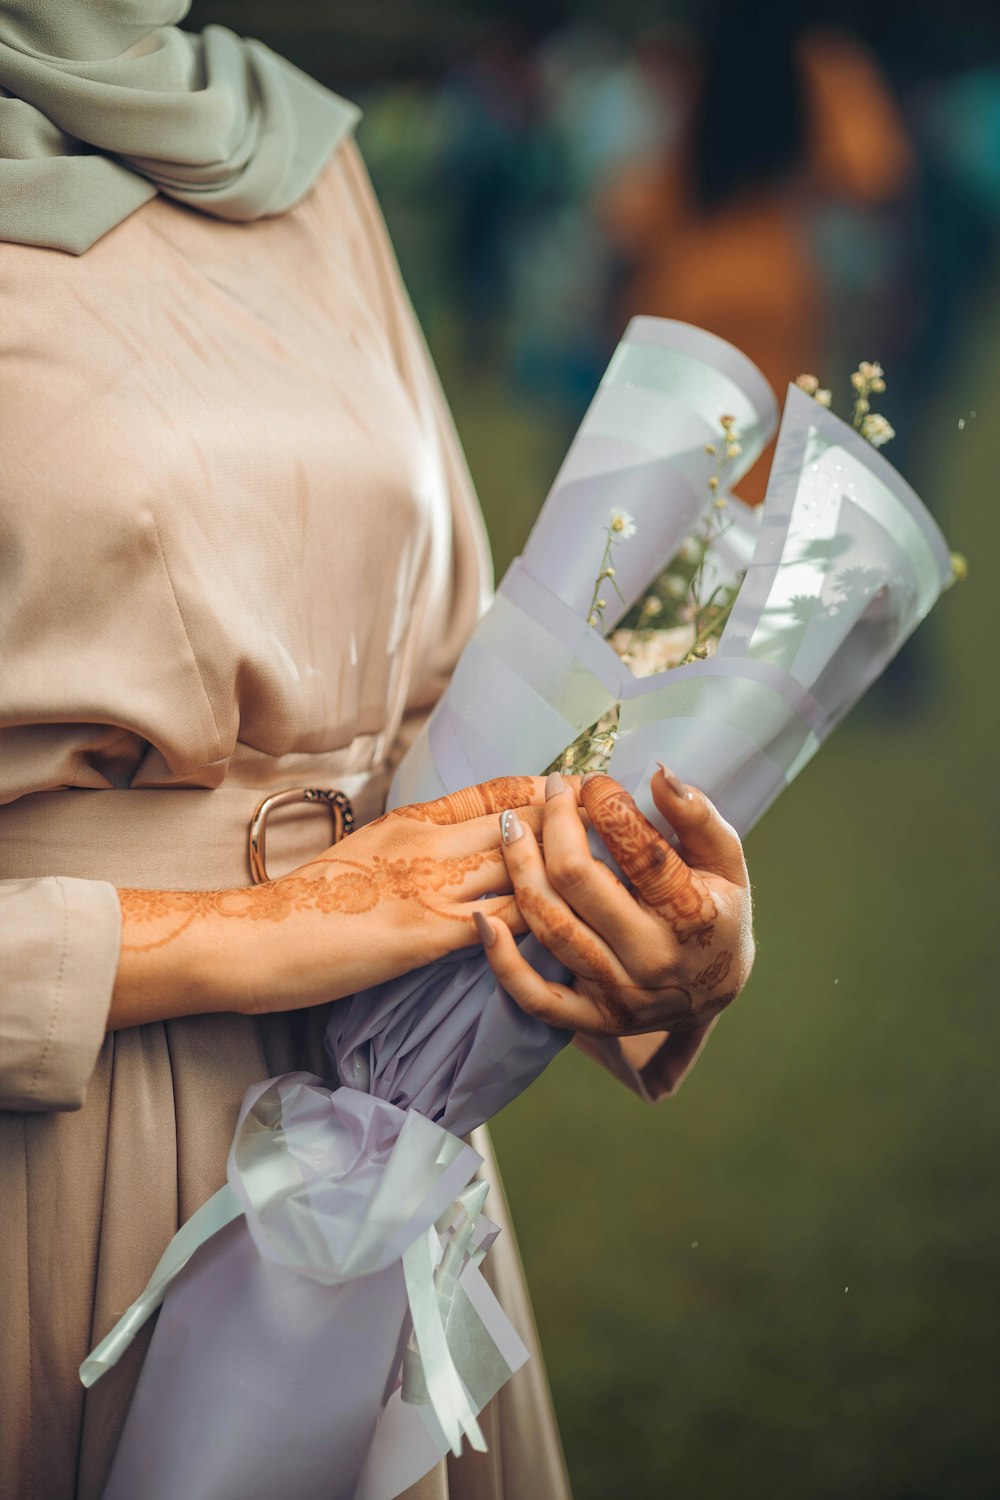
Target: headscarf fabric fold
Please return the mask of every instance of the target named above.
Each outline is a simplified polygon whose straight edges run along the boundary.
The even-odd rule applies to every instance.
[[[200,35],[181,31],[176,24],[187,12],[191,0],[0,0],[0,239],[80,254],[159,192],[216,217],[236,222],[284,213],[306,194],[337,145],[354,127],[360,111],[259,42],[238,37],[225,27],[210,24]]]

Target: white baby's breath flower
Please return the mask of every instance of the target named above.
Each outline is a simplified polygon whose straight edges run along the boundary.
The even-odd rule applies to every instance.
[[[610,513],[609,530],[622,540],[632,539],[636,532],[636,523],[631,514],[616,506]]]
[[[795,385],[806,394],[810,396],[820,405],[826,408],[831,407],[832,395],[831,390],[821,387],[817,376],[807,373],[796,377]]]
[[[860,430],[864,438],[875,447],[879,448],[896,436],[895,431],[886,418],[875,412],[864,417]]]
[[[694,644],[695,635],[693,625],[689,624],[665,630],[635,630],[617,629],[610,637],[610,645],[637,678],[645,678],[673,668],[681,663]]]

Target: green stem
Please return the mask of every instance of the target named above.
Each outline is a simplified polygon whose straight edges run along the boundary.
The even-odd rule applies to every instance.
[[[603,611],[598,610],[597,606],[601,590],[611,558],[613,545],[611,533],[609,529],[599,570],[587,615],[587,623],[596,626],[598,620],[603,625]]]
[[[715,636],[720,636],[731,613],[738,593],[738,589],[714,618],[703,627],[696,635],[691,647],[679,665],[685,665],[698,658],[697,654],[700,647],[704,645]]]

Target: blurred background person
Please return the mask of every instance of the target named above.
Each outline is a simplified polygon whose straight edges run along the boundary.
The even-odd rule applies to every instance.
[[[902,212],[914,179],[914,160],[903,121],[873,59],[861,44],[845,32],[802,26],[801,7],[788,0],[769,0],[764,4],[742,4],[720,14],[709,43],[691,57],[689,110],[673,149],[665,156],[636,160],[609,184],[602,202],[602,221],[627,267],[619,297],[619,324],[638,313],[674,318],[709,329],[749,354],[778,394],[800,373],[829,371],[833,340],[836,268],[816,251],[826,214],[840,212],[844,239],[860,238],[870,266],[872,245],[862,230],[865,218]],[[891,364],[878,296],[866,287],[863,327]],[[740,487],[743,497],[757,504],[763,498],[773,445]],[[873,257],[884,280],[885,255]]]

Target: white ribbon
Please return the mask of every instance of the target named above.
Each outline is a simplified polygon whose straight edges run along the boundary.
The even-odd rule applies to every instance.
[[[116,1364],[142,1327],[161,1304],[173,1280],[182,1271],[196,1251],[211,1237],[243,1213],[243,1208],[227,1183],[193,1214],[172,1238],[143,1291],[81,1365],[79,1373],[83,1385],[88,1388]]]
[[[486,1444],[476,1418],[479,1407],[474,1405],[460,1375],[455,1350],[476,1328],[483,1329],[481,1322],[468,1316],[471,1305],[459,1292],[458,1281],[467,1264],[478,1265],[486,1251],[478,1251],[471,1242],[490,1186],[485,1182],[470,1183],[438,1223],[406,1249],[402,1261],[413,1328],[403,1361],[402,1399],[413,1404],[430,1403],[453,1454],[460,1457],[463,1433],[476,1451],[486,1452]],[[503,1358],[495,1341],[486,1333],[487,1343],[479,1347],[480,1355]],[[506,1365],[508,1379],[513,1369]]]

